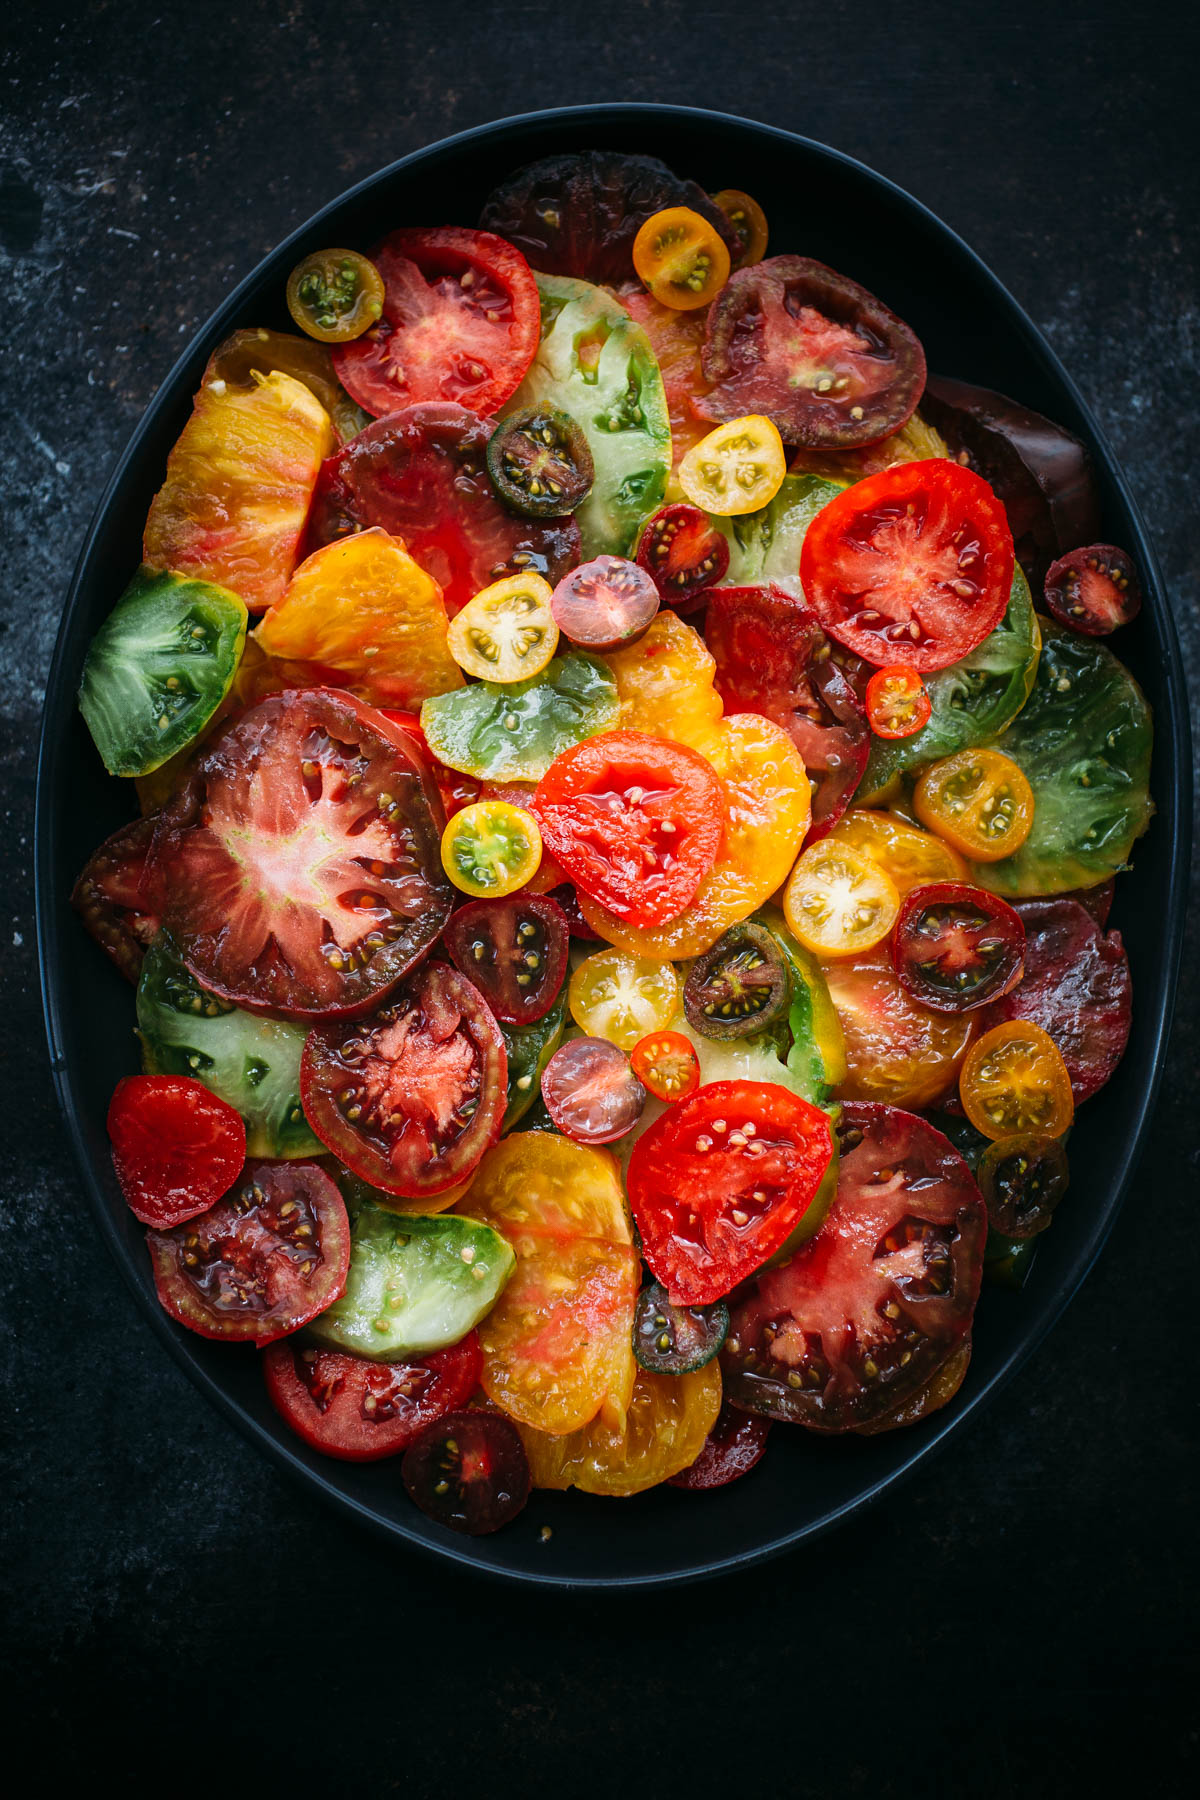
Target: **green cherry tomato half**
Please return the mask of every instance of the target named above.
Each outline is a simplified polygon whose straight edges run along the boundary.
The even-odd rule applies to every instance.
[[[290,273],[286,293],[288,309],[297,326],[314,340],[329,343],[344,343],[362,336],[381,316],[384,299],[384,281],[375,265],[359,253],[343,249],[331,249],[310,254]]]
[[[550,405],[524,407],[503,421],[489,440],[486,457],[489,475],[498,495],[511,509],[529,518],[556,517],[572,513],[590,494],[595,474],[592,454],[581,426],[571,416]]]
[[[441,859],[447,874],[458,889],[475,897],[502,897],[525,885],[534,875],[541,861],[542,843],[536,820],[525,810],[501,801],[480,801],[459,810],[448,823],[442,838]]]
[[[719,1353],[728,1334],[730,1320],[729,1309],[723,1300],[704,1306],[675,1306],[668,1300],[665,1288],[658,1282],[653,1282],[641,1290],[635,1309],[633,1333],[634,1355],[640,1367],[652,1373],[666,1375],[684,1375],[705,1366]]]

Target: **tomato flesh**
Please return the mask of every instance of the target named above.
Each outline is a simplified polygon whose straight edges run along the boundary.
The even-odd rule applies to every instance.
[[[563,634],[579,647],[594,650],[609,650],[644,631],[659,609],[659,589],[640,564],[603,554],[567,573],[555,588],[550,604],[553,617]]]
[[[454,1346],[401,1362],[379,1363],[317,1345],[285,1341],[269,1346],[263,1355],[263,1370],[269,1397],[288,1426],[310,1446],[326,1455],[351,1462],[373,1461],[404,1452],[424,1428],[448,1412],[464,1406],[478,1387],[482,1359],[477,1335],[472,1332]]]
[[[468,1535],[486,1535],[511,1522],[526,1505],[533,1483],[520,1435],[508,1420],[481,1410],[452,1412],[427,1428],[403,1456],[402,1477],[410,1499],[435,1522]]]
[[[444,935],[445,947],[456,967],[480,990],[497,1020],[524,1026],[542,1018],[555,1004],[566,972],[569,937],[568,919],[557,902],[547,896],[523,893],[492,901],[477,900],[459,908],[452,916]]]
[[[146,950],[160,929],[161,917],[148,880],[148,857],[154,833],[154,820],[145,817],[119,829],[92,854],[77,880],[70,899],[87,930],[125,977],[136,985]]]
[[[1112,545],[1094,545],[1070,551],[1052,564],[1045,578],[1045,599],[1047,610],[1063,625],[1088,635],[1101,636],[1131,622],[1141,608],[1141,593],[1136,570],[1127,553]]]
[[[618,1046],[606,1039],[585,1036],[566,1041],[552,1056],[542,1076],[542,1095],[555,1127],[576,1142],[593,1145],[609,1143],[627,1134],[638,1122],[645,1104],[646,1092],[631,1069],[629,1058]]]
[[[724,1486],[750,1472],[763,1458],[772,1421],[762,1416],[746,1412],[724,1403],[695,1463],[668,1479],[671,1486],[689,1491],[705,1491]]]
[[[115,1090],[106,1116],[114,1163],[124,1196],[136,1218],[146,1225],[170,1228],[207,1210],[234,1182],[245,1158],[246,1134],[244,1122],[236,1110],[197,1080],[175,1076],[141,1075],[122,1079]]]

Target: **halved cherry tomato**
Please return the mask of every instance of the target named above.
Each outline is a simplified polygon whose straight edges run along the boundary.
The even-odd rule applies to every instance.
[[[154,831],[154,820],[145,817],[119,829],[92,854],[75,884],[70,900],[87,930],[127,979],[137,984],[145,952],[161,927],[158,905],[152,895],[147,862]]]
[[[1044,595],[1047,609],[1059,623],[1090,636],[1102,636],[1132,621],[1141,608],[1141,590],[1134,564],[1127,554],[1115,546],[1096,544],[1072,550],[1051,564],[1046,576]]]
[[[935,1013],[912,999],[897,979],[886,945],[863,957],[825,962],[822,971],[843,1032],[847,1072],[836,1093],[845,1100],[883,1101],[896,1106],[921,1108],[939,1101],[953,1086],[961,1061],[977,1029],[975,1015]]]
[[[722,1382],[716,1361],[683,1375],[658,1375],[639,1369],[626,1416],[617,1424],[602,1414],[585,1427],[566,1436],[552,1436],[543,1431],[521,1430],[535,1487],[557,1489],[575,1487],[585,1492],[626,1497],[657,1486],[690,1465],[701,1451],[721,1406]]]
[[[247,1162],[239,1183],[206,1212],[170,1229],[152,1229],[147,1236],[157,1294],[164,1309],[177,1321],[204,1337],[265,1345],[300,1328],[340,1297],[346,1284],[350,1251],[350,1228],[344,1202],[333,1180],[314,1162]]]
[[[801,551],[800,574],[806,597],[828,633],[869,663],[888,668],[901,660],[920,673],[940,669],[960,660],[996,627],[1008,606],[1014,566],[1012,535],[1001,503],[980,476],[950,460],[934,459],[897,465],[846,488],[823,508],[809,527]]]
[[[570,1039],[553,1053],[541,1077],[542,1097],[555,1127],[574,1141],[590,1145],[603,1145],[625,1136],[639,1122],[645,1103],[645,1091],[632,1071],[627,1054],[608,1039],[588,1036]]]
[[[317,1135],[351,1171],[385,1192],[411,1197],[443,1192],[471,1173],[498,1134],[507,1099],[507,1056],[499,1027],[475,986],[444,963],[426,962],[385,1006],[364,1021],[319,1023],[309,1034],[301,1061],[301,1093],[305,1114]]]
[[[1046,1229],[1070,1181],[1067,1156],[1061,1139],[1029,1133],[1022,1133],[992,1142],[982,1154],[977,1167],[977,1177],[988,1208],[990,1227],[1010,1240],[1027,1241]]]
[[[789,878],[784,895],[784,912],[789,926],[804,947],[823,958],[855,956],[869,950],[889,935],[899,910],[899,897],[894,884],[883,868],[862,853],[828,837],[802,852]]]
[[[791,970],[779,939],[762,924],[747,920],[731,926],[716,945],[695,961],[687,974],[683,997],[687,1021],[699,1035],[715,1040],[732,1040],[759,1032],[779,1022],[789,1010],[792,990]]]
[[[928,723],[932,710],[930,697],[920,675],[916,670],[903,664],[878,669],[868,682],[865,695],[868,719],[875,735],[887,739],[901,739],[914,735]]]
[[[702,603],[707,590],[723,579],[730,561],[729,543],[699,508],[681,502],[662,508],[647,521],[639,537],[636,550],[636,563],[652,577],[662,601],[684,614]]]
[[[282,1418],[308,1445],[326,1455],[353,1462],[371,1461],[402,1453],[425,1427],[444,1414],[464,1406],[478,1387],[482,1359],[478,1339],[473,1331],[457,1344],[404,1362],[382,1363],[293,1339],[272,1345],[263,1353],[263,1370],[269,1397]]]
[[[1018,1019],[996,1025],[979,1037],[963,1061],[958,1092],[970,1123],[985,1136],[994,1140],[1028,1132],[1055,1138],[1061,1137],[1072,1123],[1074,1108],[1070,1078],[1061,1054],[1048,1034],[1032,1021]]]
[[[660,611],[640,638],[606,654],[603,659],[618,684],[619,727],[681,742],[709,757],[724,708],[714,688],[715,662],[699,633],[670,611]]]
[[[1031,833],[1036,800],[1028,779],[1017,764],[999,752],[987,748],[961,751],[925,769],[913,793],[913,807],[922,823],[975,862],[996,862],[1016,851]]]
[[[1020,918],[1011,906],[985,890],[960,883],[934,883],[912,889],[903,901],[893,934],[892,959],[897,977],[910,996],[920,1004],[939,1012],[960,1013],[979,1007],[1007,993],[1021,980],[1026,935]]]
[[[839,821],[831,834],[835,840],[865,854],[888,873],[902,899],[915,886],[944,881],[966,881],[969,873],[965,861],[941,839],[900,818],[893,813],[853,807]]]
[[[144,1224],[167,1229],[206,1211],[234,1182],[245,1158],[246,1132],[241,1116],[200,1081],[176,1076],[140,1075],[121,1079],[114,1092],[106,1118],[114,1165],[125,1198],[135,1216]]]
[[[718,426],[687,452],[679,466],[679,482],[687,499],[700,509],[719,516],[734,516],[755,511],[768,504],[779,489],[786,472],[786,459],[780,434],[773,421],[761,415],[747,415]]]
[[[641,1290],[636,1308],[633,1339],[635,1356],[640,1368],[653,1374],[682,1375],[703,1367],[718,1355],[728,1331],[730,1311],[723,1300],[704,1306],[675,1306],[667,1297],[665,1287],[653,1281]]]
[[[643,632],[658,612],[660,596],[655,583],[637,563],[604,554],[567,573],[552,592],[551,610],[558,627],[575,645],[592,650],[610,650]]]
[[[509,507],[530,518],[557,517],[573,512],[589,496],[595,475],[593,456],[581,426],[566,413],[548,406],[530,406],[510,415],[499,424],[487,446],[487,466],[497,492]]]
[[[435,1522],[470,1535],[484,1535],[509,1524],[526,1505],[532,1484],[528,1462],[518,1432],[508,1420],[478,1409],[448,1414],[427,1428],[405,1453],[401,1472],[405,1488],[413,1502]]]
[[[534,278],[521,252],[493,234],[457,227],[433,229],[401,229],[390,234],[371,254],[385,287],[382,315],[366,334],[334,351],[334,364],[343,386],[369,413],[379,416],[422,401],[451,401],[485,415],[497,412],[519,385],[537,349],[540,327],[540,304]]]
[[[677,205],[654,214],[642,224],[633,243],[632,258],[639,279],[660,303],[681,311],[689,311],[707,305],[726,283],[730,272],[730,252],[709,221],[687,207]]]
[[[676,1305],[708,1304],[722,1298],[782,1249],[814,1201],[834,1152],[828,1115],[783,1087],[742,1080],[710,1083],[672,1107],[641,1136],[629,1161],[628,1193],[648,1265]]]
[[[720,785],[710,763],[691,749],[634,731],[621,730],[592,737],[559,755],[539,784],[530,806],[551,852],[580,890],[636,927],[656,927],[679,914],[692,898],[717,857],[727,816]]]
[[[768,241],[768,226],[764,212],[756,200],[741,190],[725,189],[713,196],[714,203],[719,207],[729,221],[737,238],[737,247],[733,259],[733,267],[738,268],[749,267],[762,261]]]
[[[457,614],[449,628],[448,649],[460,668],[476,678],[501,683],[517,682],[540,673],[553,657],[558,646],[559,630],[550,608],[552,590],[546,581],[534,573],[506,577],[482,590]]]
[[[661,1029],[678,1013],[682,983],[671,962],[638,958],[618,949],[604,949],[582,960],[570,979],[568,1002],[574,1022],[586,1033],[607,1039],[628,1053],[645,1033]]]
[[[358,252],[342,249],[332,249],[309,254],[293,270],[288,280],[286,294],[288,309],[297,326],[310,337],[323,343],[341,343],[356,339],[380,318],[384,301],[384,280],[376,266]]]
[[[464,893],[483,898],[501,898],[524,886],[536,872],[542,853],[540,832],[534,814],[503,802],[487,800],[463,807],[449,820],[442,838],[441,855],[444,868],[454,885]]]
[[[631,1056],[631,1066],[636,1077],[654,1098],[670,1103],[687,1098],[700,1085],[700,1065],[695,1049],[687,1038],[677,1031],[663,1030],[650,1032],[634,1046]]]
[[[547,896],[525,892],[496,900],[473,901],[455,910],[444,932],[444,945],[455,965],[481,991],[495,1017],[506,1024],[528,1025],[542,1018],[556,1001],[566,970],[569,945],[569,925],[560,905]]]

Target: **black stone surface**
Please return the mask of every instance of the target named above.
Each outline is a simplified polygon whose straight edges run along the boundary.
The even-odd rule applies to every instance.
[[[365,5],[12,5],[0,50],[0,436],[3,477],[3,795],[6,1174],[1,1212],[6,1456],[3,1693],[48,1794],[91,1772],[181,1792],[377,1791],[702,1792],[983,1795],[1193,1791],[1195,1739],[1195,1402],[1197,971],[1187,967],[1155,1140],[1103,1258],[1071,1311],[982,1421],[888,1504],[815,1547],[746,1578],[655,1599],[543,1598],[478,1584],[379,1547],[288,1486],[209,1409],[148,1334],[98,1241],[63,1146],[44,1059],[31,914],[32,747],[58,610],[86,522],[119,449],[182,345],[232,283],[289,229],[360,175],[427,141],[506,112],[601,99],[684,100],[783,124],[857,155],[919,196],[980,250],[1050,336],[1122,457],[1161,551],[1194,682],[1197,668],[1197,36],[1193,6],[968,1],[749,8],[724,0]]]

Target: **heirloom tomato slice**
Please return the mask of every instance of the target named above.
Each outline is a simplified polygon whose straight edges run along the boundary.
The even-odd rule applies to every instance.
[[[959,1391],[969,1368],[972,1352],[972,1342],[969,1334],[926,1384],[890,1410],[865,1423],[852,1428],[857,1435],[871,1436],[918,1423],[949,1404]],[[985,1251],[985,1271],[990,1260],[988,1253],[992,1246],[994,1234],[990,1233]]]
[[[521,1432],[535,1488],[577,1488],[584,1492],[612,1496],[628,1496],[646,1491],[686,1469],[700,1453],[721,1409],[722,1387],[719,1365],[711,1361],[702,1368],[679,1375],[659,1375],[639,1368],[626,1417],[618,1427],[602,1415],[581,1429],[559,1437],[523,1425]]]
[[[456,616],[449,632],[449,650],[462,669],[475,678],[501,684],[512,683],[538,675],[550,662],[558,646],[559,628],[550,606],[554,591],[543,578],[535,574],[504,577],[476,594]]]
[[[153,886],[147,863],[154,831],[154,821],[145,817],[119,829],[92,854],[77,880],[70,898],[86,929],[127,979],[137,984],[146,950],[161,928],[160,903],[152,897]]]
[[[935,459],[897,465],[848,487],[820,511],[808,529],[801,554],[800,575],[806,596],[828,634],[868,662],[885,668],[901,660],[920,673],[940,669],[965,657],[1000,623],[1009,602],[1014,566],[1012,536],[1002,505],[982,478],[952,461]]]
[[[506,1050],[500,1029],[477,989],[456,970],[440,962],[424,965],[368,1019],[317,1024],[308,1036],[301,1064],[301,1089],[305,1113],[318,1136],[350,1170],[385,1192],[411,1198],[440,1193],[470,1175],[498,1135],[507,1100]]]
[[[505,417],[488,442],[487,461],[489,473],[498,494],[511,509],[531,517],[557,517],[574,511],[588,496],[595,478],[594,460],[583,429],[570,415],[553,406],[531,406]]]
[[[525,886],[536,874],[542,855],[541,836],[532,813],[501,800],[480,800],[456,811],[444,830],[441,846],[442,866],[457,889],[476,898],[501,898]]]
[[[823,970],[831,1000],[841,1022],[848,1070],[838,1088],[839,1098],[858,1101],[878,1101],[906,1107],[927,1107],[952,1089],[962,1059],[977,1028],[974,1014],[934,1013],[911,998],[896,976],[886,944],[865,955],[825,963]]]
[[[660,594],[655,582],[640,564],[606,554],[578,566],[560,581],[551,598],[550,608],[558,627],[575,645],[592,650],[609,650],[642,633],[659,610]]]
[[[747,415],[716,427],[688,451],[679,465],[678,481],[688,501],[711,514],[723,518],[750,513],[766,507],[778,492],[786,472],[786,459],[780,435],[772,420],[760,415]]]
[[[641,1290],[635,1315],[634,1350],[639,1367],[653,1374],[680,1375],[693,1372],[711,1362],[718,1354],[728,1332],[729,1312],[724,1300],[705,1306],[678,1307],[671,1303],[663,1286],[653,1281]]]
[[[375,527],[313,552],[297,569],[282,597],[267,612],[254,634],[259,647],[271,656],[319,665],[319,679],[349,688],[374,705],[404,710],[418,708],[425,698],[463,686],[462,674],[447,645],[447,613],[436,581],[409,555],[402,541]]]
[[[601,659],[572,651],[553,659],[540,674],[518,682],[472,682],[460,691],[430,700],[422,708],[421,725],[430,748],[442,763],[490,784],[534,784],[542,778],[558,755],[616,723],[618,712],[617,684]]]
[[[382,1363],[312,1344],[284,1341],[272,1345],[263,1353],[263,1369],[268,1394],[279,1415],[300,1438],[323,1454],[351,1462],[372,1461],[404,1452],[426,1426],[467,1403],[478,1386],[481,1357],[477,1336],[473,1331],[457,1344],[418,1358]]]
[[[737,246],[733,254],[733,266],[739,268],[751,266],[762,261],[768,241],[768,224],[762,208],[753,197],[741,190],[725,189],[713,196],[713,201],[725,215],[736,234]]]
[[[458,969],[480,990],[497,1020],[512,1025],[530,1025],[549,1012],[560,992],[567,966],[569,927],[561,907],[549,896],[524,891],[497,900],[473,900],[455,910],[444,932],[445,948]]]
[[[220,394],[230,389],[252,394],[264,375],[277,370],[308,388],[329,416],[339,444],[357,435],[369,421],[367,416],[350,398],[336,378],[328,346],[306,337],[262,328],[245,328],[235,331],[212,353],[203,378],[203,387],[215,386]]]
[[[619,724],[622,728],[667,738],[686,745],[708,756],[724,709],[714,686],[715,662],[701,635],[669,611],[658,613],[637,641],[607,653],[602,659],[615,678],[619,700]]]
[[[406,408],[374,422],[324,464],[314,493],[308,540],[310,550],[375,525],[403,540],[410,555],[436,580],[451,616],[488,585],[512,574],[539,574],[553,584],[579,559],[579,527],[571,517],[537,520],[521,517],[508,510],[494,493],[485,460],[494,424],[460,405],[431,403]]]
[[[143,1224],[170,1228],[206,1210],[233,1184],[245,1160],[246,1132],[242,1119],[234,1109],[196,1079],[141,1074],[120,1080],[110,1103],[106,1122],[117,1176],[129,1208]]]
[[[405,1454],[401,1473],[409,1499],[437,1523],[470,1535],[486,1535],[511,1522],[526,1505],[532,1485],[529,1467],[518,1432],[508,1420],[478,1408],[447,1415],[427,1428]]]
[[[615,1159],[608,1153],[545,1131],[525,1131],[504,1139],[485,1159],[460,1209],[503,1233],[518,1256],[515,1273],[479,1330],[484,1357],[482,1383],[488,1397],[517,1423],[559,1436],[577,1430],[602,1412],[614,1429],[621,1427],[632,1394],[635,1370],[631,1336],[641,1270]]]
[[[549,850],[580,891],[637,927],[658,927],[682,912],[713,865],[722,841],[726,812],[721,786],[711,765],[697,751],[639,732],[624,730],[594,736],[557,757],[535,792],[531,806]]]
[[[909,738],[919,732],[929,721],[932,709],[929,695],[920,675],[907,665],[899,664],[877,670],[868,682],[865,699],[867,712],[872,731],[879,737],[890,740]]]
[[[153,500],[144,530],[143,551],[146,564],[229,588],[253,611],[263,610],[281,596],[295,566],[318,474],[335,441],[329,416],[309,387],[275,370],[248,391],[213,382],[199,389],[190,419],[168,457],[166,481]]]
[[[688,1038],[675,1029],[650,1032],[634,1046],[631,1056],[631,1066],[636,1077],[654,1098],[670,1104],[695,1092],[700,1083],[700,1066],[697,1054]]]
[[[838,822],[831,835],[837,842],[864,854],[881,867],[892,881],[901,899],[915,886],[938,882],[964,882],[967,878],[967,865],[957,852],[941,839],[887,812],[853,807]]]
[[[982,1275],[987,1210],[967,1164],[944,1136],[921,1117],[889,1106],[853,1104],[845,1106],[839,1131],[841,1150],[836,1198],[822,1227],[786,1264],[764,1271],[747,1297],[734,1309],[723,1359],[728,1396],[737,1406],[829,1433],[876,1422],[925,1385],[957,1350],[970,1330]]]
[[[621,294],[622,302],[647,335],[661,372],[671,431],[674,470],[692,445],[700,441],[710,430],[709,422],[698,417],[693,407],[694,398],[709,391],[710,385],[703,373],[702,354],[707,322],[707,311],[681,312],[663,305],[648,292],[635,290]],[[679,499],[680,493],[674,474],[668,481],[668,498]]]
[[[717,1081],[675,1104],[641,1136],[630,1158],[627,1181],[631,1207],[640,1232],[644,1257],[674,1305],[706,1305],[721,1299],[784,1247],[815,1199],[834,1152],[828,1114],[781,1087],[750,1081]]]
[[[186,965],[206,989],[252,1010],[299,1018],[363,1011],[380,999],[435,942],[450,913],[452,889],[440,866],[438,826],[431,811],[426,766],[411,741],[380,714],[345,693],[320,688],[280,694],[253,706],[211,740],[156,823],[151,872],[163,888],[163,919]]]
[[[452,402],[486,416],[497,411],[518,387],[537,346],[540,322],[537,287],[525,258],[511,245],[489,233],[457,227],[396,230],[375,247],[371,259],[385,283],[382,316],[360,336],[335,348],[332,359],[339,378],[355,400],[376,417],[422,402]]]
[[[705,1491],[724,1486],[748,1473],[758,1464],[765,1452],[772,1421],[760,1415],[748,1413],[724,1403],[697,1459],[669,1480],[671,1486],[689,1491]]]
[[[990,1226],[1000,1235],[1022,1243],[1045,1231],[1069,1184],[1068,1160],[1062,1140],[1033,1133],[1021,1133],[991,1142],[980,1157],[976,1174],[988,1208]]]
[[[1132,621],[1141,608],[1141,593],[1136,568],[1127,553],[1115,546],[1095,544],[1071,551],[1053,563],[1047,573],[1044,592],[1047,609],[1060,624],[1086,635],[1103,636]]]

